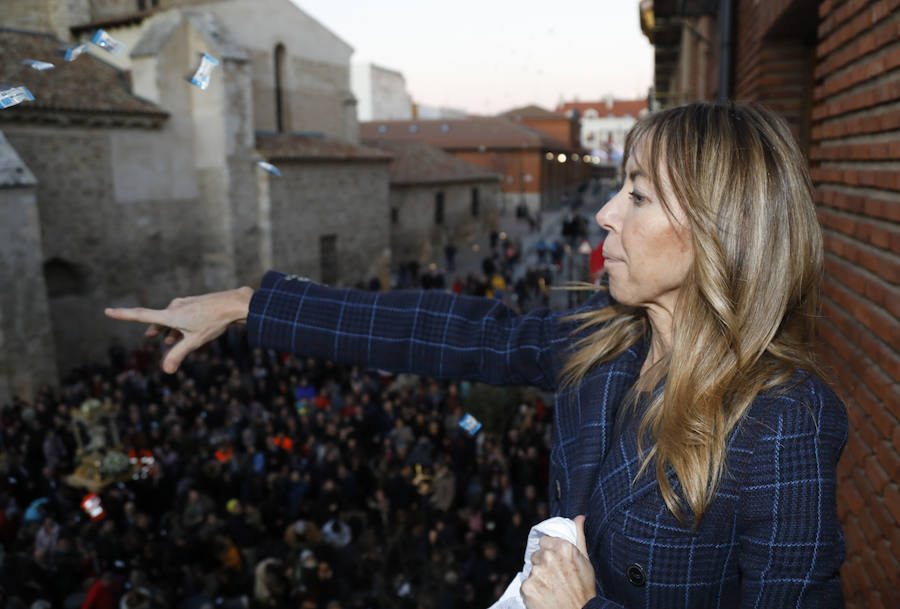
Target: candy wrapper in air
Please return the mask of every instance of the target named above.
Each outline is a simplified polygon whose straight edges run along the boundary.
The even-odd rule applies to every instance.
[[[4,88],[0,86],[0,108],[7,108],[18,104],[24,101],[30,101],[34,100],[34,97],[28,89],[22,85],[18,87]]]
[[[106,50],[112,54],[117,55],[123,51],[126,45],[122,42],[115,39],[102,29],[98,29],[91,41],[98,46]]]
[[[191,83],[203,90],[204,90],[209,86],[211,71],[219,62],[213,57],[205,53],[204,53],[201,58],[200,64],[193,76],[189,79]]]
[[[266,171],[274,175],[281,177],[282,175],[280,171],[272,164],[265,161],[258,161],[257,165]]]
[[[459,426],[473,436],[481,429],[482,425],[477,419],[470,414],[466,413],[459,422]]]
[[[21,62],[38,71],[43,71],[55,68],[54,64],[37,60],[30,59],[26,59]]]
[[[80,44],[74,47],[63,49],[64,57],[64,61],[69,62],[76,60],[81,54],[87,51],[88,45],[86,44]]]

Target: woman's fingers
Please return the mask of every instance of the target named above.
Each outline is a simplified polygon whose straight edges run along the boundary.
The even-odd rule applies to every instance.
[[[162,364],[163,371],[169,374],[174,374],[177,370],[187,355],[195,349],[200,346],[187,338],[184,338],[175,344],[166,354],[163,359]]]
[[[151,324],[144,333],[144,337],[151,338],[155,337],[165,330],[165,327],[157,324]]]
[[[587,558],[588,554],[584,530],[586,518],[584,515],[577,515],[574,520],[576,527],[576,548]]]
[[[161,310],[136,307],[134,308],[105,308],[104,313],[110,318],[119,320],[140,322],[162,326],[170,326],[169,313],[165,310]]]

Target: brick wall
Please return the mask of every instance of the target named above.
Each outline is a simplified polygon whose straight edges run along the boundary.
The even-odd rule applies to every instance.
[[[829,380],[847,404],[850,426],[848,443],[839,466],[838,507],[847,542],[847,557],[842,570],[847,609],[900,608],[900,363],[900,159],[900,0],[735,0],[734,99],[761,102],[785,116],[808,154],[826,251],[823,314],[820,326],[822,361],[831,372]],[[713,82],[700,97],[713,98],[716,92]]]
[[[900,0],[824,0],[819,7],[811,131],[810,157],[820,218],[825,236],[827,278],[821,333],[825,343],[824,353],[835,374],[834,380],[846,402],[851,426],[847,448],[839,467],[839,509],[847,541],[847,558],[842,572],[848,608],[900,607],[900,446],[900,354],[900,132],[900,79],[900,48]]]

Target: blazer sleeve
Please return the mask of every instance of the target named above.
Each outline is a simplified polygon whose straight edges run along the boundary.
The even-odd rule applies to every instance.
[[[560,314],[545,309],[519,315],[498,300],[459,295],[436,290],[375,292],[331,288],[295,276],[269,271],[252,297],[247,325],[251,345],[395,372],[410,372],[436,378],[468,379],[494,384],[530,384],[550,391],[556,388],[559,350],[568,342],[566,324],[560,323]]]
[[[739,564],[742,578],[741,608],[786,607],[826,609],[844,607],[839,570],[845,554],[845,546],[836,509],[836,467],[847,437],[847,418],[843,404],[820,380],[805,383],[801,391],[774,399],[758,414],[759,434],[742,493],[742,529]]]

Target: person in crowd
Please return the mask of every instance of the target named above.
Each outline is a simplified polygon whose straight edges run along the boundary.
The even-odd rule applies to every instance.
[[[147,336],[164,335],[169,349],[161,363],[166,372],[175,373],[187,355],[221,334],[234,322],[246,323],[250,343],[279,351],[393,371],[500,384],[531,384],[556,394],[554,442],[549,467],[550,514],[575,518],[576,544],[546,536],[532,558],[534,567],[521,588],[528,609],[600,607],[836,607],[842,604],[839,569],[845,552],[835,502],[836,466],[848,432],[844,407],[822,379],[814,359],[814,331],[822,273],[822,242],[804,158],[784,121],[757,105],[697,103],[653,113],[637,122],[627,138],[624,187],[595,216],[608,235],[604,246],[608,283],[579,308],[562,314],[542,309],[520,315],[499,301],[438,292],[381,294],[332,288],[291,275],[268,272],[261,285],[175,300],[165,309],[107,309],[109,317],[148,323]]]

